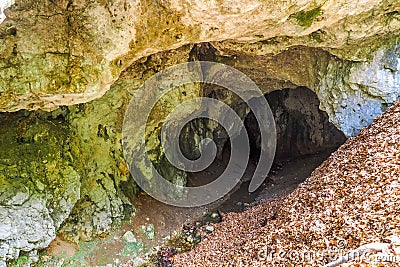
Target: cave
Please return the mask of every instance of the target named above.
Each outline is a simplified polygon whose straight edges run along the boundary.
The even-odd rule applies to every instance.
[[[194,215],[206,211],[200,205],[187,208],[171,206],[152,197],[136,179],[141,176],[151,188],[175,199],[185,198],[186,186],[195,188],[215,181],[223,171],[235,149],[230,145],[246,132],[249,136],[250,156],[243,175],[229,193],[206,208],[210,212],[248,211],[281,197],[298,208],[326,207],[321,200],[328,196],[332,206],[355,210],[345,204],[362,197],[384,198],[372,192],[371,186],[392,179],[399,172],[387,169],[398,164],[398,157],[387,155],[398,142],[394,133],[384,141],[379,134],[366,134],[373,128],[378,132],[392,131],[398,123],[386,118],[384,125],[369,127],[400,99],[400,17],[398,0],[376,1],[298,1],[294,4],[288,1],[174,1],[110,1],[1,0],[0,8],[0,266],[108,266],[128,262],[136,252],[156,246],[156,242],[181,226],[185,218],[195,221]],[[138,121],[150,114],[145,111],[151,98],[163,87],[173,88],[176,81],[216,74],[203,68],[192,76],[183,71],[196,69],[193,63],[206,61],[221,64],[245,74],[259,89],[259,94],[245,99],[253,101],[267,100],[274,118],[277,136],[275,157],[271,167],[261,159],[260,128],[264,125],[238,95],[192,81],[178,87],[153,106],[151,118],[132,129],[131,144],[139,146],[126,150],[124,130],[126,115],[138,115]],[[179,137],[180,148],[187,159],[196,160],[201,153],[199,145],[204,138],[212,139],[216,146],[216,156],[206,169],[190,172],[170,163],[162,145],[162,126],[175,107],[198,98],[209,98],[225,103],[236,112],[244,128],[231,138],[219,123],[210,119],[195,119],[186,125]],[[296,238],[308,235],[315,241],[337,244],[336,238],[347,239],[350,248],[382,238],[382,229],[374,229],[367,235],[356,235],[361,229],[344,229],[343,218],[352,224],[364,228],[364,213],[347,215],[325,225],[329,233],[313,235],[322,228],[319,219],[310,220],[303,225],[314,224],[313,233],[301,234],[304,227],[284,241],[299,245]],[[303,219],[288,211],[282,217],[265,215],[257,224],[277,224],[264,232],[287,231],[281,225],[289,216],[295,224],[301,224]],[[59,254],[43,255],[41,251],[62,251],[67,243],[83,245],[89,251],[86,256],[76,247],[76,257],[65,258],[65,263],[56,262]],[[393,162],[374,174],[359,161],[371,153]],[[182,65],[186,66],[171,79],[158,87],[142,86],[156,75]],[[249,192],[253,172],[260,165],[268,166],[269,173],[255,192]],[[381,142],[383,151],[366,148],[353,154],[370,135]],[[381,206],[362,198],[363,207],[386,209],[399,206],[393,201]],[[178,190],[165,190],[155,174],[160,174]],[[352,192],[361,188],[366,191],[339,203],[350,194],[341,195],[330,192]],[[316,193],[304,202],[300,190]],[[230,265],[226,262],[213,262],[209,265],[196,262],[195,266]],[[114,244],[114,250],[102,241],[92,246],[101,237]],[[390,218],[383,216],[389,223],[387,229],[398,229]],[[327,181],[322,182],[313,174],[324,173]],[[138,100],[131,113],[127,112],[133,99]],[[367,226],[381,226],[371,218]],[[132,159],[138,160],[134,170],[130,165]],[[311,215],[326,216],[315,209]],[[303,242],[302,250],[313,247]],[[197,111],[188,107],[183,114]],[[353,240],[343,234],[354,233]],[[280,265],[266,262],[257,265]]]
[[[306,87],[298,87],[293,89],[285,89],[273,91],[264,95],[270,106],[275,122],[277,136],[275,158],[267,178],[259,189],[252,193],[248,193],[248,185],[257,164],[263,164],[258,160],[261,152],[260,141],[260,130],[253,112],[249,112],[244,119],[245,128],[249,138],[250,148],[250,155],[246,171],[241,179],[241,183],[233,189],[227,197],[212,206],[225,212],[243,210],[245,202],[263,201],[262,191],[267,187],[281,182],[274,193],[289,193],[301,182],[305,180],[315,168],[319,166],[333,152],[346,141],[346,136],[330,122],[327,113],[319,109],[319,101],[317,95]],[[212,164],[202,171],[188,173],[188,186],[200,186],[212,182],[220,176],[226,167],[231,155],[231,143],[229,138],[217,138],[217,146],[222,148],[221,152],[217,155]],[[182,142],[180,143],[189,158],[193,148]],[[191,122],[191,128],[201,128],[201,122]],[[218,136],[226,136],[223,130]],[[293,178],[293,172],[298,173]]]

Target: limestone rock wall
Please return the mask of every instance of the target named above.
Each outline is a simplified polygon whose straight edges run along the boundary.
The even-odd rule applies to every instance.
[[[16,257],[20,251],[28,251],[44,247],[52,240],[57,232],[70,239],[86,239],[109,230],[112,225],[134,210],[130,203],[138,190],[123,160],[121,145],[121,131],[124,112],[134,91],[151,75],[169,66],[192,60],[210,60],[228,64],[242,71],[255,81],[264,93],[287,88],[308,87],[316,93],[320,101],[320,109],[325,110],[333,123],[348,136],[354,136],[375,117],[399,98],[399,65],[400,1],[386,0],[270,1],[253,0],[245,1],[199,1],[185,0],[153,1],[149,0],[131,1],[18,0],[4,12],[7,17],[0,25],[0,112],[14,112],[0,114],[1,127],[0,160],[0,267],[5,259]],[[167,178],[179,184],[185,184],[186,174],[170,166],[159,148],[159,131],[167,111],[156,106],[154,118],[148,126],[148,143],[156,168],[165,172]],[[174,104],[198,96],[211,96],[233,105],[243,118],[248,112],[232,94],[221,94],[214,88],[185,87],[186,98],[169,97]],[[200,131],[198,135],[218,134],[223,145],[226,138],[216,125],[195,125]],[[193,131],[187,130],[187,140],[192,140]],[[10,236],[9,229],[16,229]]]
[[[234,50],[231,46],[226,47],[221,44],[216,44],[218,60],[235,67],[244,72],[256,82],[265,94],[274,90],[302,86],[309,88],[316,93],[320,101],[320,108],[328,113],[331,122],[348,136],[354,136],[358,134],[361,128],[370,124],[374,118],[380,114],[400,97],[399,84],[400,74],[399,63],[400,57],[398,36],[386,42],[376,51],[369,55],[370,60],[362,61],[356,61],[340,58],[324,49],[304,46],[295,46],[275,54],[263,54],[258,51],[249,51],[246,45],[237,45]]]
[[[393,104],[400,96],[400,67],[398,63],[400,59],[400,52],[398,42],[391,46],[380,49],[375,53],[372,61],[360,63],[358,62],[344,62],[332,61],[328,64],[325,76],[323,76],[315,90],[321,102],[321,109],[326,110],[332,122],[348,136],[354,136],[358,134],[361,128],[368,125],[389,106]]]
[[[20,251],[29,251],[39,248],[47,247],[56,234],[60,226],[70,214],[75,204],[80,198],[81,175],[73,165],[74,159],[70,152],[71,133],[67,123],[57,118],[56,114],[34,113],[25,112],[21,111],[15,114],[0,114],[1,125],[0,130],[1,141],[0,160],[0,266],[4,259],[17,257]]]
[[[341,58],[358,61],[366,59],[389,39],[398,34],[400,29],[399,11],[400,3],[395,0],[384,1],[368,0],[362,2],[345,0],[313,1],[267,1],[255,0],[245,1],[161,1],[142,0],[133,2],[124,0],[112,1],[97,1],[89,0],[81,1],[67,0],[47,1],[19,0],[6,10],[7,18],[0,25],[0,70],[0,111],[15,111],[21,109],[53,109],[59,106],[88,102],[102,96],[118,78],[120,74],[137,59],[160,51],[174,49],[186,44],[213,41],[224,47],[236,49],[238,41],[251,53],[258,55],[283,51],[289,47],[297,45],[322,48]]]
[[[134,214],[134,208],[131,203],[139,189],[133,180],[123,158],[121,139],[122,124],[125,111],[134,91],[141,85],[142,81],[165,67],[188,61],[191,46],[185,46],[177,50],[159,53],[134,64],[125,71],[105,96],[88,103],[59,108],[51,112],[24,110],[12,113],[0,113],[0,148],[0,267],[8,259],[16,258],[22,252],[28,252],[47,247],[55,237],[56,233],[71,241],[88,240],[94,236],[106,233],[113,225],[117,225],[123,218]],[[156,159],[154,163],[160,165],[158,169],[170,172],[166,177],[174,177],[174,183],[185,184],[186,174],[159,160],[164,156],[156,151],[152,153]],[[159,141],[156,134],[149,142],[150,147],[159,148]],[[158,120],[154,125],[148,125],[157,133]]]
[[[144,61],[137,62],[128,68],[106,94],[105,96],[88,103],[69,107],[69,112],[67,120],[71,128],[75,130],[76,152],[79,159],[78,167],[83,173],[81,192],[81,197],[75,206],[72,214],[60,231],[67,238],[77,238],[88,239],[95,235],[101,234],[108,231],[113,224],[117,223],[133,208],[130,204],[139,190],[130,174],[124,159],[122,149],[122,125],[125,112],[134,91],[142,84],[142,80],[147,78],[166,67],[189,60],[190,46],[185,46],[175,51],[163,52],[147,57]],[[163,162],[163,154],[158,151],[160,144],[158,137],[160,124],[163,118],[157,110],[156,113],[159,119],[148,125],[150,129],[148,147],[155,149],[150,154],[154,156],[154,164],[159,164],[158,170],[170,171],[168,177],[181,184],[185,183],[186,173],[182,172]]]

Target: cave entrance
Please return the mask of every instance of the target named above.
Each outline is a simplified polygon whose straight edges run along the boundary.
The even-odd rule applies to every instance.
[[[197,221],[209,220],[209,218],[204,219],[205,215],[215,214],[216,210],[223,212],[239,212],[259,203],[277,197],[286,195],[293,191],[318,166],[335,150],[346,140],[345,136],[329,122],[327,114],[319,109],[319,101],[315,93],[305,87],[275,91],[265,95],[268,101],[275,119],[277,131],[277,150],[274,164],[267,178],[261,187],[253,193],[248,193],[249,180],[252,176],[257,164],[263,164],[257,160],[260,153],[259,132],[258,125],[252,113],[241,113],[250,141],[250,160],[240,183],[225,197],[206,206],[186,208],[176,207],[160,202],[145,194],[140,194],[133,204],[136,208],[135,227],[139,233],[142,226],[152,221],[159,236],[168,235],[180,225]],[[187,173],[187,186],[198,186],[207,184],[219,177],[226,168],[230,155],[230,143],[225,132],[215,127],[211,121],[206,119],[196,119],[187,124],[181,133],[180,140],[180,147],[184,155],[189,159],[195,159],[199,156],[196,150],[198,137],[211,136],[216,143],[219,151],[216,158],[210,166],[201,172]],[[233,99],[228,97],[224,98],[223,91],[207,91],[205,96],[220,99]],[[156,240],[147,240],[145,244],[149,247],[156,244]],[[215,129],[211,134],[210,129]]]
[[[327,113],[319,109],[319,101],[316,94],[308,88],[299,87],[295,89],[286,89],[272,92],[264,96],[268,101],[275,120],[277,135],[277,145],[274,163],[267,178],[262,186],[256,191],[250,194],[248,190],[249,182],[257,165],[263,163],[258,161],[260,153],[260,134],[258,124],[253,113],[247,114],[244,121],[250,143],[250,159],[246,170],[239,185],[223,200],[221,200],[219,209],[223,211],[240,211],[249,205],[278,196],[286,195],[295,189],[299,183],[305,180],[311,173],[319,165],[346,140],[346,136],[330,122]],[[228,139],[224,144],[222,152],[206,170],[194,173],[188,173],[188,186],[198,186],[206,184],[214,180],[220,176],[226,167],[230,157],[230,143]]]

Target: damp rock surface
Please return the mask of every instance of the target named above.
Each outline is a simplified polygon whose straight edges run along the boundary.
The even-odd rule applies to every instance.
[[[277,132],[277,145],[275,155],[275,161],[287,160],[324,151],[328,149],[339,147],[346,139],[343,133],[334,126],[329,120],[327,113],[319,110],[319,102],[316,94],[309,89],[304,87],[300,87],[293,89],[286,89],[274,91],[265,95],[269,103],[275,121]],[[245,124],[250,136],[250,142],[252,146],[258,153],[261,149],[260,144],[260,136],[256,118],[251,112],[246,118]]]
[[[145,62],[135,64],[125,73],[104,97],[85,104],[59,108],[51,112],[25,110],[17,112],[0,114],[1,129],[0,174],[0,261],[17,258],[21,251],[25,252],[45,248],[58,234],[66,240],[73,242],[90,239],[108,232],[122,220],[133,215],[135,208],[131,205],[139,189],[134,181],[124,160],[122,150],[121,135],[124,112],[133,92],[140,84],[143,76],[148,77],[165,66],[188,61],[190,47],[184,47],[179,51],[159,54],[151,57]],[[169,169],[170,177],[175,177],[175,181],[182,184],[186,182],[184,174],[170,165],[161,164],[160,168]],[[158,148],[160,140],[153,138],[148,146]],[[154,152],[155,158],[163,156]],[[150,73],[147,68],[156,68]]]
[[[63,122],[52,118],[31,116],[24,116],[23,111],[16,114],[0,114],[1,125],[8,127],[1,127],[2,145],[0,161],[0,261],[17,257],[21,251],[27,252],[33,250],[47,247],[54,238],[57,230],[70,213],[75,204],[80,197],[81,178],[79,174],[71,165],[72,158],[67,154],[70,139],[68,126]]]
[[[145,0],[133,2],[119,1],[38,1],[20,0],[6,10],[7,18],[0,25],[1,44],[0,49],[1,60],[0,111],[15,111],[21,109],[54,109],[59,106],[88,102],[104,95],[121,74],[126,69],[136,60],[161,51],[174,49],[190,43],[213,42],[217,49],[229,55],[238,50],[246,54],[259,55],[277,54],[292,46],[319,47],[343,60],[362,61],[370,59],[374,51],[387,44],[398,34],[400,29],[398,0],[380,1],[368,0],[361,3],[346,0],[334,1],[305,1],[299,2],[250,0],[245,2],[231,1],[215,2],[177,1],[173,0],[161,2]],[[389,57],[385,65],[390,70],[397,70],[394,58]]]

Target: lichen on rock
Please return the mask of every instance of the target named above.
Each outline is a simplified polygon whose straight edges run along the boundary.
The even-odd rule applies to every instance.
[[[70,214],[73,207],[80,197],[80,175],[72,166],[73,160],[69,152],[69,143],[71,139],[68,125],[63,121],[41,113],[31,113],[22,111],[15,114],[0,114],[0,120],[2,125],[0,132],[2,138],[0,154],[0,215],[0,261],[17,257],[20,251],[28,251],[47,247],[54,237],[61,224]]]

